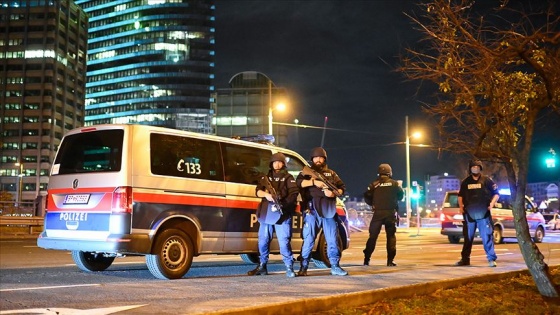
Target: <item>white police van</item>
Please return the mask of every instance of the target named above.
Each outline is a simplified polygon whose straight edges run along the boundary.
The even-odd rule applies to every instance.
[[[295,177],[307,162],[296,152],[270,145],[145,125],[97,125],[73,130],[64,136],[52,167],[50,175],[44,229],[37,241],[38,246],[46,249],[69,250],[76,265],[84,271],[101,271],[107,269],[117,257],[129,255],[145,255],[148,268],[155,277],[162,279],[181,279],[189,270],[194,256],[205,254],[240,254],[244,261],[258,263],[258,222],[254,211],[261,199],[255,196],[255,184],[260,174],[268,172],[270,156],[276,152],[282,152],[287,158],[287,168]],[[318,267],[329,267],[324,236],[319,234],[313,256]],[[343,250],[349,246],[345,209],[339,209],[340,231],[339,247]],[[294,231],[292,245],[296,254],[301,247],[302,216],[299,212],[293,218]],[[271,253],[279,253],[277,242],[272,242]]]

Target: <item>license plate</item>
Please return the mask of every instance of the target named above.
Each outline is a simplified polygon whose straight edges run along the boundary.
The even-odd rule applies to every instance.
[[[65,197],[64,204],[87,204],[89,200],[90,196],[90,194],[71,194],[73,195],[68,195]]]
[[[457,226],[463,226],[463,222],[461,221],[453,221],[453,224]]]

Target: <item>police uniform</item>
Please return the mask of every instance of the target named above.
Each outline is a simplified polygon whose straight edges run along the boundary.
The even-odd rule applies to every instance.
[[[286,267],[288,277],[294,277],[293,264],[293,255],[291,246],[292,226],[292,217],[295,212],[297,198],[299,191],[294,178],[285,168],[285,159],[284,155],[280,153],[276,153],[271,158],[271,164],[275,160],[284,162],[284,167],[277,172],[273,171],[271,165],[271,169],[268,174],[260,178],[256,188],[256,195],[259,191],[267,191],[265,180],[268,179],[278,195],[278,198],[281,204],[281,210],[273,203],[263,198],[257,209],[257,218],[259,222],[258,241],[260,263],[255,269],[248,272],[249,275],[263,275],[268,274],[267,269],[267,263],[269,259],[271,241],[275,231],[278,242],[281,255]]]
[[[372,206],[373,214],[369,228],[369,236],[364,251],[364,265],[368,265],[376,246],[376,242],[382,227],[384,224],[387,237],[387,242],[386,246],[387,252],[387,266],[397,266],[393,261],[396,255],[396,212],[398,208],[398,201],[403,199],[404,194],[403,190],[399,185],[397,181],[391,178],[392,172],[391,167],[387,164],[381,164],[378,170],[379,177],[368,186],[367,190],[364,194],[364,200],[367,204]]]
[[[331,274],[344,276],[349,274],[339,266],[341,254],[338,244],[338,232],[336,202],[336,197],[327,197],[323,191],[314,185],[306,187],[301,186],[304,180],[312,180],[311,176],[301,173],[296,177],[296,182],[302,193],[302,198],[306,202],[307,208],[304,213],[302,236],[303,236],[303,242],[301,252],[301,266],[298,275],[302,276],[306,276],[308,267],[318,230],[322,227],[327,245],[327,253],[331,267]],[[314,164],[312,168],[319,173],[333,185],[344,192],[345,185],[336,172],[330,169],[324,164],[322,168],[318,169]],[[326,163],[326,152],[321,148],[314,148],[311,155],[311,159],[318,156],[324,157]]]
[[[469,265],[473,239],[477,228],[482,239],[484,249],[491,267],[495,267],[495,261],[498,257],[495,253],[493,239],[493,224],[489,207],[493,197],[499,194],[497,186],[490,178],[481,174],[477,180],[471,174],[461,182],[459,193],[459,197],[461,197],[464,207],[464,219],[463,224],[464,242],[460,260],[456,265]],[[482,171],[482,163],[477,160],[470,162],[469,166],[479,166]]]

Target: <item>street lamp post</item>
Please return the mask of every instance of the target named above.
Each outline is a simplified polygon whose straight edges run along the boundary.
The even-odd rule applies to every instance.
[[[410,228],[411,205],[411,192],[410,188],[411,184],[410,173],[410,137],[408,127],[408,116],[405,116],[405,127],[406,139],[405,143],[406,151],[405,156],[406,154],[406,188],[405,192],[406,200],[406,211],[407,223],[407,227]]]
[[[270,80],[268,80],[268,85],[269,103],[268,122],[268,130],[269,135],[273,135],[273,123],[272,110],[273,112],[272,105],[272,81]]]
[[[22,196],[23,174],[23,170],[24,166],[23,163],[18,163],[20,162],[16,163],[15,162],[15,166],[19,166],[19,170],[18,175],[19,179],[18,180],[17,199],[17,206],[19,207],[21,204]]]

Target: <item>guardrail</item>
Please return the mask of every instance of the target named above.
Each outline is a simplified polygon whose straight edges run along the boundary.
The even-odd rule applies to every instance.
[[[31,234],[35,234],[43,230],[44,217],[36,216],[0,216],[0,228],[8,227],[21,228],[28,228],[27,233]]]

